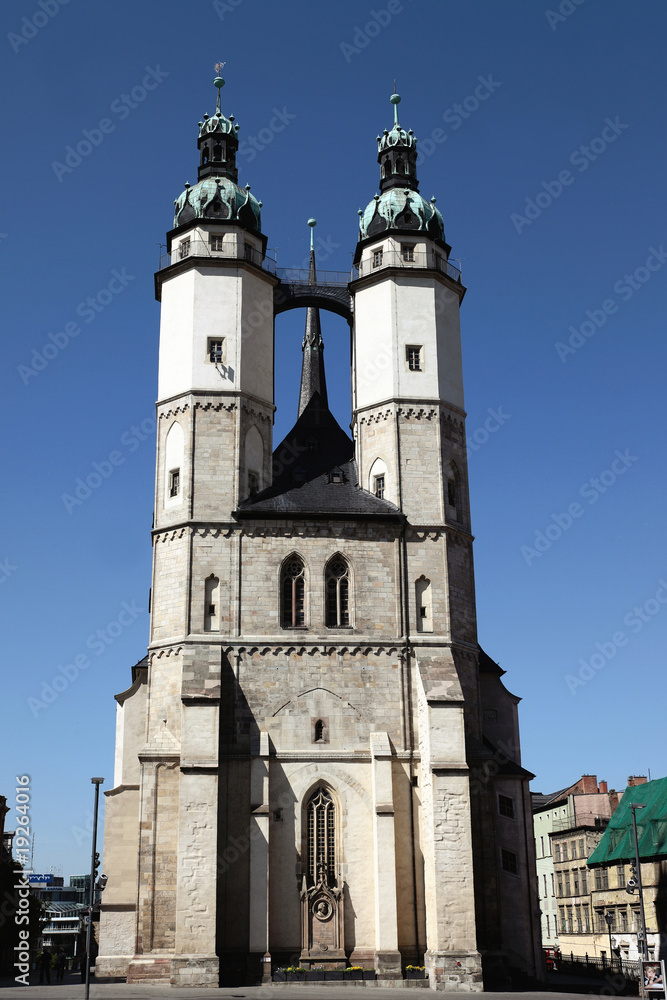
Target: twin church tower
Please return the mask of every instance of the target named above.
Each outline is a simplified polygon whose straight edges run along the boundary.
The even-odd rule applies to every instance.
[[[268,981],[278,967],[363,965],[383,980],[402,979],[406,963],[425,965],[432,988],[475,991],[503,981],[511,967],[532,976],[540,963],[528,772],[521,767],[516,698],[503,687],[500,670],[477,642],[458,312],[465,290],[449,255],[441,212],[418,192],[416,137],[399,124],[398,95],[391,96],[395,122],[378,137],[380,191],[360,215],[353,281],[319,281],[311,242],[310,271],[281,274],[267,257],[260,202],[237,179],[238,126],[221,112],[219,76],[217,110],[199,123],[199,179],[177,198],[166,264],[155,276],[161,309],[153,576],[148,655],[132,669],[132,685],[118,697],[114,788],[107,792],[104,862],[109,879],[102,907],[97,975],[196,986]],[[298,420],[274,448],[274,316],[297,306],[306,310]],[[319,308],[330,309],[347,318],[351,330],[352,438],[339,426],[328,407]]]

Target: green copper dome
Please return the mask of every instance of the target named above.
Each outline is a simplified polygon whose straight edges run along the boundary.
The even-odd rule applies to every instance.
[[[445,241],[444,222],[441,213],[435,206],[435,200],[427,201],[416,191],[408,188],[402,189],[394,187],[385,191],[370,202],[360,216],[360,240],[375,236],[387,230],[402,230],[425,233],[434,240]]]
[[[235,182],[224,176],[208,176],[192,187],[187,185],[184,191],[175,202],[174,228],[196,219],[207,219],[236,222],[247,229],[261,231],[261,217],[260,204],[250,192],[249,186],[242,190]]]

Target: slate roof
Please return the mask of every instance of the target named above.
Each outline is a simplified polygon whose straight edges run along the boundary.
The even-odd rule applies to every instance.
[[[629,803],[643,803],[646,807],[636,811],[639,855],[641,859],[667,857],[667,777],[648,782],[644,784],[627,787],[599,843],[587,861],[588,866],[634,861],[635,857],[632,817]]]
[[[353,442],[340,427],[319,394],[315,392],[290,432],[273,452],[273,484],[256,495],[241,502],[234,513],[235,519],[301,517],[333,519],[378,519],[398,523],[404,521],[404,515],[393,503],[379,498],[360,487]]]

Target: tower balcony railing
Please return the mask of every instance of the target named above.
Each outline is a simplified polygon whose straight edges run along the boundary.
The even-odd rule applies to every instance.
[[[457,282],[461,282],[461,270],[444,258],[444,256],[432,250],[418,251],[403,247],[401,250],[376,250],[371,252],[369,257],[361,261],[355,267],[355,277],[361,278],[387,268],[420,269],[426,268],[439,271]]]
[[[318,285],[339,286],[346,287],[350,281],[356,276],[353,273],[336,271],[323,271],[318,268],[316,272],[316,282]],[[310,273],[308,269],[298,268],[277,268],[276,273],[277,277],[283,282],[289,284],[294,284],[305,285],[309,284]]]
[[[276,262],[274,258],[247,244],[238,248],[232,243],[227,244],[223,241],[222,248],[216,249],[210,242],[198,239],[191,238],[181,241],[171,254],[164,253],[160,255],[159,264],[159,270],[163,270],[173,264],[190,257],[196,258],[225,259],[245,260],[274,275],[276,274]]]

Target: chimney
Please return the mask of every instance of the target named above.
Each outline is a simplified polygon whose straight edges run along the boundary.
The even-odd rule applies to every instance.
[[[599,785],[599,792],[603,794],[607,794],[608,790],[608,788],[607,781],[603,780],[600,780]]]
[[[579,783],[582,794],[594,794],[598,792],[597,779],[597,775],[583,775]]]
[[[628,776],[627,783],[629,787],[633,787],[639,785],[647,783],[647,776]]]

